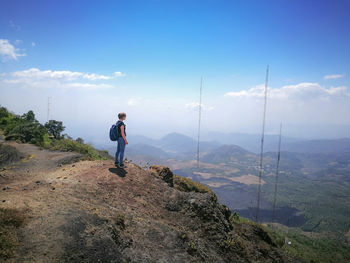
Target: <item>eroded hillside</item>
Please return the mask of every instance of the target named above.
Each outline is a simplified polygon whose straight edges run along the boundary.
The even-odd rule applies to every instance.
[[[15,148],[17,157],[4,164],[0,172],[1,196],[0,211],[1,233],[1,260],[7,262],[300,262],[283,253],[259,225],[235,222],[226,207],[219,204],[215,195],[210,189],[181,177],[174,176],[168,168],[156,166],[146,170],[129,162],[125,170],[114,168],[112,161],[79,161],[81,154],[43,150],[28,144],[19,144],[12,142],[7,144]]]

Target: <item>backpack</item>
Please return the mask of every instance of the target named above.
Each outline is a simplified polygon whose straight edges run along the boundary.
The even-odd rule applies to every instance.
[[[112,125],[110,129],[109,136],[111,141],[117,141],[120,136],[119,127],[119,120],[117,123]]]

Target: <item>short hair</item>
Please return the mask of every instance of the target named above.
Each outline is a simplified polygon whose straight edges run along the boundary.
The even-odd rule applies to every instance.
[[[126,117],[126,113],[124,112],[122,112],[118,114],[118,118],[120,119],[124,117]]]

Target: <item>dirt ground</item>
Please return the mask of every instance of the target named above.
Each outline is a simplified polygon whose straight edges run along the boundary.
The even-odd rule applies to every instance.
[[[0,171],[0,208],[9,208],[21,211],[26,217],[26,223],[18,231],[19,244],[13,257],[5,262],[215,262],[249,262],[238,254],[232,258],[220,249],[218,240],[226,237],[231,230],[220,205],[207,194],[179,192],[148,171],[128,162],[125,169],[115,168],[112,161],[78,161],[82,156],[76,153],[41,150],[35,145],[10,143],[25,157]],[[258,259],[250,262],[287,262],[271,244],[267,244],[264,240],[256,239],[254,245],[259,247],[249,257]]]

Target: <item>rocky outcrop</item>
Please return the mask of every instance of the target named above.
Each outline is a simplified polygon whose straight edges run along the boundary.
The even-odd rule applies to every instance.
[[[13,209],[24,212],[27,219],[24,225],[18,228],[19,243],[11,258],[2,261],[7,262],[148,262],[298,262],[298,259],[291,258],[275,245],[269,236],[260,225],[232,220],[229,209],[219,203],[216,196],[210,189],[191,180],[174,175],[168,167],[152,166],[148,171],[128,162],[125,170],[113,167],[113,161],[82,161],[72,164],[61,164],[74,156],[70,153],[43,151],[38,150],[31,157],[13,164],[1,173],[0,184],[7,186],[1,192],[1,199],[6,201],[0,203],[0,208]],[[14,144],[20,152],[24,151],[29,155],[35,146]]]
[[[151,165],[149,169],[153,175],[157,176],[167,183],[170,187],[173,187],[174,183],[173,182],[173,177],[174,177],[172,172],[168,167],[156,165]]]

